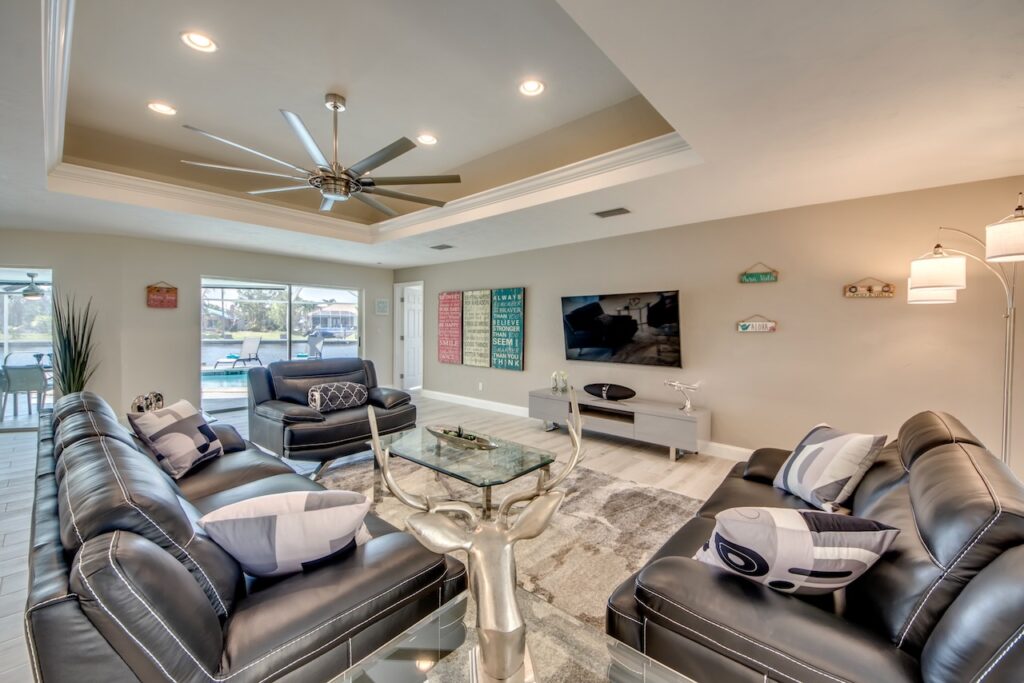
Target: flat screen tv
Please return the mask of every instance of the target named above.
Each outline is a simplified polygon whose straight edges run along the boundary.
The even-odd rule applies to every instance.
[[[680,330],[678,291],[652,292],[563,297],[561,301],[566,360],[592,361],[674,367],[681,367]]]

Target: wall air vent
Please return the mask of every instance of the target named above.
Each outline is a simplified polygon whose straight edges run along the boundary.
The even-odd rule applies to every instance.
[[[631,213],[630,210],[623,207],[620,207],[596,212],[595,211],[594,215],[600,218],[607,218],[616,216],[625,215]]]
[[[431,249],[438,250],[446,250],[454,248],[452,245],[446,244],[437,244],[439,245],[434,245],[430,247]]]

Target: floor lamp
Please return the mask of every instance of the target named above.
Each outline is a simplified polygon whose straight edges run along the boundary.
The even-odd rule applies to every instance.
[[[1024,261],[1024,193],[1022,193],[1012,214],[986,227],[986,237],[984,241],[965,231],[954,228],[940,227],[939,231],[953,232],[968,238],[978,244],[984,252],[984,259],[970,252],[947,248],[939,243],[929,252],[911,261],[911,272],[908,281],[908,303],[925,304],[956,303],[958,290],[966,288],[966,270],[967,258],[979,263],[998,279],[1003,288],[1006,299],[1002,419],[1001,458],[1005,464],[1010,465],[1011,449],[1013,376],[1015,340],[1015,295],[1016,261]]]

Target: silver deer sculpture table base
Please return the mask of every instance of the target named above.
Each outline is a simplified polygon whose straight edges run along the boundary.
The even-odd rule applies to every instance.
[[[565,492],[553,489],[563,482],[580,462],[582,425],[575,390],[570,391],[571,416],[567,423],[573,451],[562,473],[552,476],[540,472],[535,489],[509,495],[501,503],[493,520],[482,519],[473,506],[463,501],[423,496],[402,491],[389,469],[390,452],[381,447],[374,411],[368,408],[374,454],[387,487],[403,504],[421,511],[408,517],[407,525],[413,535],[428,549],[440,555],[462,549],[468,554],[468,585],[477,607],[476,630],[478,643],[474,651],[472,680],[478,683],[532,683],[536,680],[526,643],[526,627],[516,599],[517,574],[514,547],[518,541],[537,537],[545,530],[565,497]],[[527,505],[514,519],[510,519],[514,506]],[[459,524],[446,512],[462,517],[467,523]]]

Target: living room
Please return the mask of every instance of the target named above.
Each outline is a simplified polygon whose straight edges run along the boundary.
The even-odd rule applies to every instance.
[[[1024,122],[1015,1],[878,4],[643,2],[631,7],[585,0],[350,4],[73,2],[49,0],[0,9],[0,282],[4,362],[0,382],[0,681],[130,680],[647,681],[1019,681],[1024,667],[1024,463],[1013,299],[1017,260],[1024,260]]]

